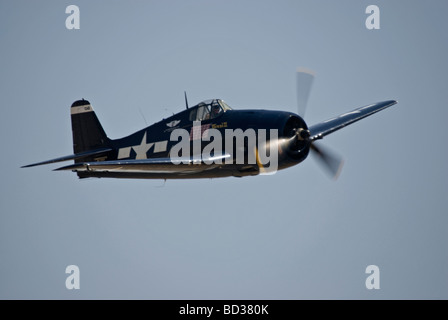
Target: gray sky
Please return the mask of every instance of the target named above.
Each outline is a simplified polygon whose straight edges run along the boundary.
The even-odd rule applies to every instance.
[[[448,51],[446,38],[448,2],[444,1],[374,1],[380,9],[380,30],[367,30],[365,9],[372,1],[189,1],[0,1],[0,66],[2,171],[0,213],[0,299],[448,299],[447,170],[446,142]],[[210,98],[221,98],[234,108],[259,108],[296,111],[295,70],[302,65],[317,72],[305,119],[311,125],[365,104],[396,98],[400,104],[326,137],[321,143],[345,158],[345,166],[338,181],[329,180],[311,156],[303,163],[270,176],[180,181],[92,179],[80,180],[71,172],[51,172],[58,164],[21,170],[23,165],[73,153],[69,109],[74,99],[89,99],[110,138],[120,138],[146,126],[141,110],[149,125],[184,108],[183,91],[187,91],[190,105]],[[76,264],[80,270],[80,290],[66,290],[65,267]],[[65,8],[72,3],[80,7],[80,30],[67,30]],[[380,290],[366,290],[366,267],[373,264],[380,268]]]

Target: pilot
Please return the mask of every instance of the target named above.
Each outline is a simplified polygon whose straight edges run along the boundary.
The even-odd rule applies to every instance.
[[[221,112],[222,111],[219,105],[214,105],[213,107],[212,105],[211,118],[216,118]]]

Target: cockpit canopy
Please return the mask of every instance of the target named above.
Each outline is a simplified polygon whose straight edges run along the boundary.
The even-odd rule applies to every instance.
[[[199,121],[213,119],[219,116],[228,110],[232,110],[223,100],[219,99],[212,99],[206,100],[201,102],[195,106],[191,108],[189,119],[191,121]]]

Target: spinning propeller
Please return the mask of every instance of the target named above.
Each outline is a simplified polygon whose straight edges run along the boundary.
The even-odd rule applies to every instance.
[[[312,137],[310,131],[307,129],[299,127],[292,130],[294,134],[291,138],[289,144],[292,149],[300,143],[303,147],[307,146],[311,149],[321,165],[333,179],[337,179],[343,165],[343,161],[342,158],[322,146],[317,146],[315,140],[319,138]],[[298,116],[304,117],[308,100],[315,75],[313,71],[303,68],[299,68],[296,75],[297,85],[297,98]]]

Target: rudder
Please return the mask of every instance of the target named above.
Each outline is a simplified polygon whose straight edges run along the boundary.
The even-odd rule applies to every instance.
[[[75,154],[104,147],[108,145],[109,140],[92,107],[89,101],[83,99],[74,102],[71,107],[71,117],[73,140],[73,149]]]

